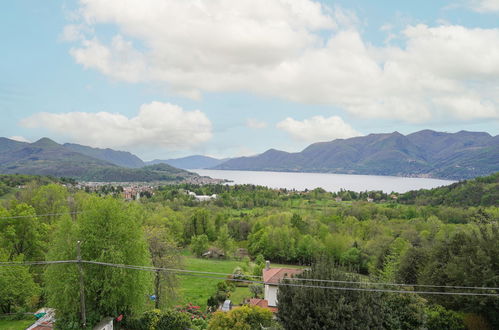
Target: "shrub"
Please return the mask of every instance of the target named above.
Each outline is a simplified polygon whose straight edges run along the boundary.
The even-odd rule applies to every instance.
[[[256,306],[243,306],[234,309],[228,312],[218,312],[214,313],[209,323],[208,329],[226,330],[244,330],[259,329],[262,327],[269,327],[272,323],[272,311]]]
[[[157,324],[157,330],[184,330],[190,328],[191,322],[189,315],[187,313],[179,312],[172,310],[168,310],[163,312]]]

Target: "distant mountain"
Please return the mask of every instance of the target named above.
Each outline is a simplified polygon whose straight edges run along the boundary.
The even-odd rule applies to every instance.
[[[168,166],[154,168],[146,167],[138,169],[124,168],[107,161],[103,160],[75,151],[71,148],[57,143],[47,138],[43,138],[33,143],[23,143],[4,138],[0,138],[0,174],[17,174],[48,175],[58,177],[67,177],[89,181],[178,181],[192,177],[197,177],[196,174]],[[82,146],[82,149],[89,150]]]
[[[65,143],[63,146],[69,149],[82,154],[95,158],[106,161],[113,164],[124,167],[131,168],[140,168],[146,165],[140,158],[134,155],[129,152],[122,151],[118,151],[111,149],[107,148],[105,149],[95,148],[77,144]]]
[[[257,156],[234,158],[214,167],[216,169],[315,172],[407,176],[432,177],[450,179],[464,179],[487,175],[499,170],[499,136],[493,137],[486,133],[461,131],[457,133],[446,133],[424,130],[405,136],[397,132],[385,134],[375,134],[347,139],[339,139],[328,142],[314,143],[300,152],[292,153],[271,149]]]
[[[12,151],[23,147],[27,145],[28,143],[12,140],[4,137],[0,137],[0,153]]]
[[[185,169],[199,169],[210,168],[218,165],[222,163],[228,159],[218,159],[206,156],[199,155],[190,156],[181,158],[164,160],[158,160],[158,159],[151,161],[145,163],[151,165],[165,163],[163,164],[168,164],[175,167]]]

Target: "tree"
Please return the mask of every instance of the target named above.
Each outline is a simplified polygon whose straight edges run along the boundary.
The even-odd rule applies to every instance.
[[[486,287],[499,287],[499,281],[499,234],[499,224],[480,225],[473,226],[471,230],[458,232],[449,239],[438,243],[430,252],[426,263],[418,279],[421,284]],[[495,297],[457,296],[442,297],[435,295],[428,295],[427,299],[448,308],[465,312],[470,312],[480,314],[486,318],[494,328],[499,328],[499,300]]]
[[[158,268],[177,268],[180,263],[180,253],[176,243],[172,241],[168,231],[164,228],[159,227],[146,226],[145,230],[153,265]],[[156,271],[154,283],[155,291],[155,308],[159,308],[166,305],[167,301],[175,299],[175,289],[177,285],[177,278],[174,273],[166,271]]]
[[[182,330],[189,329],[191,325],[191,321],[189,315],[189,314],[172,310],[167,310],[162,313],[160,318],[155,329],[160,330]]]
[[[223,225],[220,229],[217,241],[216,243],[219,248],[223,251],[226,257],[230,254],[229,253],[233,251],[234,247],[234,242],[232,238],[230,237],[229,232],[227,225]]]
[[[37,214],[52,214],[49,216],[44,216],[43,218],[45,223],[52,223],[61,216],[57,215],[68,211],[68,192],[66,188],[60,185],[56,184],[50,184],[48,185],[42,186],[37,189],[35,189],[34,194],[30,202],[30,203],[35,209]]]
[[[11,260],[21,255],[23,260],[43,260],[45,246],[43,238],[47,231],[47,226],[39,221],[36,216],[35,211],[32,207],[24,203],[14,204],[9,211],[0,208],[0,216],[5,217],[15,217],[13,218],[0,220],[0,248],[3,247],[8,256],[8,259]]]
[[[454,311],[445,309],[445,308],[439,305],[434,305],[426,308],[425,310],[427,317],[427,323],[426,325],[429,330],[459,330],[464,329],[463,316]]]
[[[34,306],[40,292],[39,286],[34,282],[33,277],[26,266],[2,266],[0,269],[0,313],[13,313],[26,310],[29,308]],[[0,261],[6,261],[10,260],[5,250],[0,249]],[[13,260],[16,261],[22,261],[22,255]]]
[[[81,200],[83,212],[75,223],[66,217],[59,222],[48,255],[49,260],[59,260],[76,259],[76,242],[81,241],[81,255],[83,260],[97,261],[110,263],[149,266],[151,263],[147,245],[143,231],[140,225],[140,212],[134,204],[126,204],[115,199],[91,196]],[[86,305],[87,325],[91,326],[106,316],[130,315],[141,312],[151,291],[151,277],[149,272],[110,267],[101,265],[83,264]],[[57,310],[57,326],[67,329],[80,328],[79,311],[79,277],[76,265],[61,264],[49,266],[45,274],[48,304]]]
[[[204,252],[206,252],[209,247],[209,241],[207,235],[203,234],[201,235],[197,235],[192,237],[191,240],[191,249],[194,254],[198,257],[201,257]]]
[[[250,284],[248,287],[251,293],[253,298],[257,298],[263,294],[264,290],[264,286],[259,284]]]
[[[260,329],[263,327],[267,327],[271,326],[272,320],[272,311],[256,306],[243,306],[236,309],[234,309],[228,312],[218,312],[214,313],[208,325],[208,329],[219,330],[245,330]]]
[[[286,329],[358,329],[381,328],[404,329],[420,328],[424,324],[422,301],[416,297],[382,293],[383,292],[371,292],[347,290],[321,289],[310,287],[300,287],[281,285],[278,292],[278,318]],[[313,265],[312,268],[297,276],[303,278],[359,282],[361,276],[345,272],[339,269],[329,260],[323,259]],[[318,282],[310,281],[300,281],[300,284],[316,286]]]

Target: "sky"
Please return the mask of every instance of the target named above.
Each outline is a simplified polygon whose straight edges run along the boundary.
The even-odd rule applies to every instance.
[[[0,13],[0,136],[32,142],[46,136],[60,143],[69,142],[133,152],[144,160],[165,159],[200,154],[222,158],[258,154],[270,148],[296,152],[312,143],[375,133],[399,132],[405,134],[427,129],[449,132],[464,130],[499,134],[499,0],[441,0],[401,1],[346,0],[338,1],[288,0],[100,0],[61,1],[16,0],[2,3]]]

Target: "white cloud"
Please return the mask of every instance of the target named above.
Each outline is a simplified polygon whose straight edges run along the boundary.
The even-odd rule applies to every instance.
[[[250,118],[246,120],[246,126],[253,129],[262,129],[267,127],[268,126],[267,122],[258,120],[256,119]]]
[[[469,5],[475,11],[484,13],[485,12],[499,12],[499,0],[472,0]]]
[[[13,136],[9,137],[9,139],[14,140],[20,142],[26,142],[30,143],[30,141],[24,137],[22,136]]]
[[[95,69],[112,78],[132,82],[162,82],[181,95],[199,99],[203,92],[243,91],[276,97],[307,104],[325,104],[339,107],[362,118],[388,118],[411,122],[424,122],[435,118],[446,119],[499,118],[499,95],[493,91],[499,80],[499,29],[475,29],[449,25],[434,27],[423,25],[410,25],[398,35],[403,47],[390,46],[377,47],[365,42],[356,27],[356,16],[339,8],[329,8],[311,0],[176,0],[81,0],[81,23],[88,27],[80,31],[87,36],[70,50],[77,62],[90,69]],[[119,31],[108,43],[100,32],[102,26],[115,25]],[[494,8],[490,0],[486,8]]]
[[[75,142],[96,147],[108,147],[112,148],[129,147],[152,148],[157,147],[172,150],[176,150],[194,147],[211,139],[212,135],[212,124],[205,114],[198,110],[192,111],[184,111],[181,107],[167,103],[153,102],[141,106],[137,117],[129,118],[118,113],[100,112],[96,113],[76,112],[58,114],[45,112],[36,114],[21,121],[21,125],[30,128],[42,127],[56,133],[70,137]]]
[[[289,117],[277,124],[277,128],[281,129],[289,133],[296,140],[309,142],[326,141],[342,138],[348,138],[361,135],[362,134],[355,130],[348,124],[343,121],[340,117],[336,116],[326,118],[322,116],[313,116],[311,118],[299,121]]]

